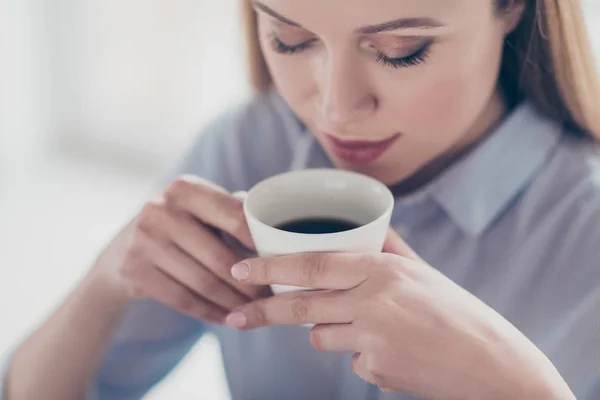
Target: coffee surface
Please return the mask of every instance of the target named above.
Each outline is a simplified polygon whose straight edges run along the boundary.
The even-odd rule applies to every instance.
[[[278,229],[293,233],[312,234],[325,234],[342,232],[358,228],[360,225],[350,221],[334,218],[304,218],[286,222],[275,226]]]

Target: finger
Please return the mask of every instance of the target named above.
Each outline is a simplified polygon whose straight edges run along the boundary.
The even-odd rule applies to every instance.
[[[389,379],[385,376],[389,374],[389,371],[378,368],[374,368],[372,360],[366,353],[355,353],[351,359],[351,365],[353,372],[366,382],[378,387],[382,392],[392,392],[396,391],[389,384]]]
[[[171,243],[164,243],[160,244],[155,242],[148,250],[155,265],[157,266],[164,272],[198,295],[204,298],[226,310],[230,311],[252,300],[243,294],[207,269]]]
[[[232,279],[230,274],[231,266],[241,259],[214,234],[186,214],[177,214],[171,211],[161,211],[154,214],[152,227],[144,227],[149,235],[156,236],[165,235],[181,249],[202,265],[206,267],[225,282],[230,282],[233,287],[251,299],[259,298],[262,289],[248,285],[243,284]],[[157,226],[164,232],[157,234]]]
[[[202,321],[218,324],[221,324],[227,314],[225,310],[196,295],[192,292],[156,267],[145,268],[134,280],[144,294],[180,312]]]
[[[277,284],[322,289],[336,289],[341,290],[353,288],[367,280],[372,273],[374,268],[381,262],[381,255],[365,254],[330,253],[313,253],[290,255],[272,258],[265,258],[249,259],[235,265],[231,270],[232,276],[241,282],[258,285]]]
[[[275,325],[329,324],[336,323],[351,323],[354,318],[354,309],[353,304],[342,291],[298,291],[291,292],[252,302],[241,307],[227,317],[226,322],[232,328],[245,330]]]
[[[310,334],[310,340],[311,344],[316,350],[324,352],[357,352],[359,347],[358,340],[358,333],[355,327],[351,324],[321,324],[312,328]]]
[[[421,259],[418,255],[393,229],[389,229],[384,245],[383,252],[388,253],[399,255],[403,257],[418,261],[421,261]]]
[[[172,233],[172,237],[176,244],[195,259],[205,266],[217,276],[223,280],[231,283],[232,286],[251,299],[259,298],[261,289],[250,285],[244,284],[231,278],[231,266],[239,261],[240,257],[224,244],[219,237],[195,222],[182,216],[180,225],[182,229],[178,230],[174,229]]]
[[[206,224],[228,233],[250,249],[255,249],[243,210],[243,203],[224,190],[213,183],[194,176],[184,176],[173,182],[165,194],[168,205],[185,211]]]
[[[351,367],[353,372],[366,382],[374,385],[378,385],[377,378],[368,367],[367,362],[367,357],[362,353],[355,353],[351,359]]]

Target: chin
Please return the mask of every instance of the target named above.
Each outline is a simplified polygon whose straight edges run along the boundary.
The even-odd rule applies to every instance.
[[[349,163],[333,158],[331,158],[335,167],[345,170],[360,173],[376,179],[389,186],[399,182],[407,178],[402,172],[401,167],[395,166],[382,162],[376,162],[369,164],[358,165]]]

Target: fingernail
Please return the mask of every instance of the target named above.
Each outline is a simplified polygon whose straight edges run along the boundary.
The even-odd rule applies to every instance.
[[[240,263],[235,265],[231,268],[231,273],[234,278],[238,280],[243,281],[248,280],[250,273],[250,266],[244,263]]]
[[[243,313],[239,312],[233,312],[227,316],[225,321],[228,326],[235,329],[240,329],[247,325],[247,319],[245,315]]]

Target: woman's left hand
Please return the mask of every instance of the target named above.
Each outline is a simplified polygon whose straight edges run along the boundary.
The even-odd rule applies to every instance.
[[[234,266],[232,272],[235,278],[245,283],[260,285],[277,284],[298,286],[324,290],[291,292],[256,301],[243,306],[228,316],[227,322],[231,327],[244,330],[272,325],[317,324],[310,332],[311,343],[319,351],[356,353],[352,359],[353,369],[361,378],[387,391],[398,391],[429,399],[544,399],[573,398],[568,389],[548,359],[512,325],[488,306],[423,261],[394,234],[387,242],[387,254],[306,254],[248,260]]]

